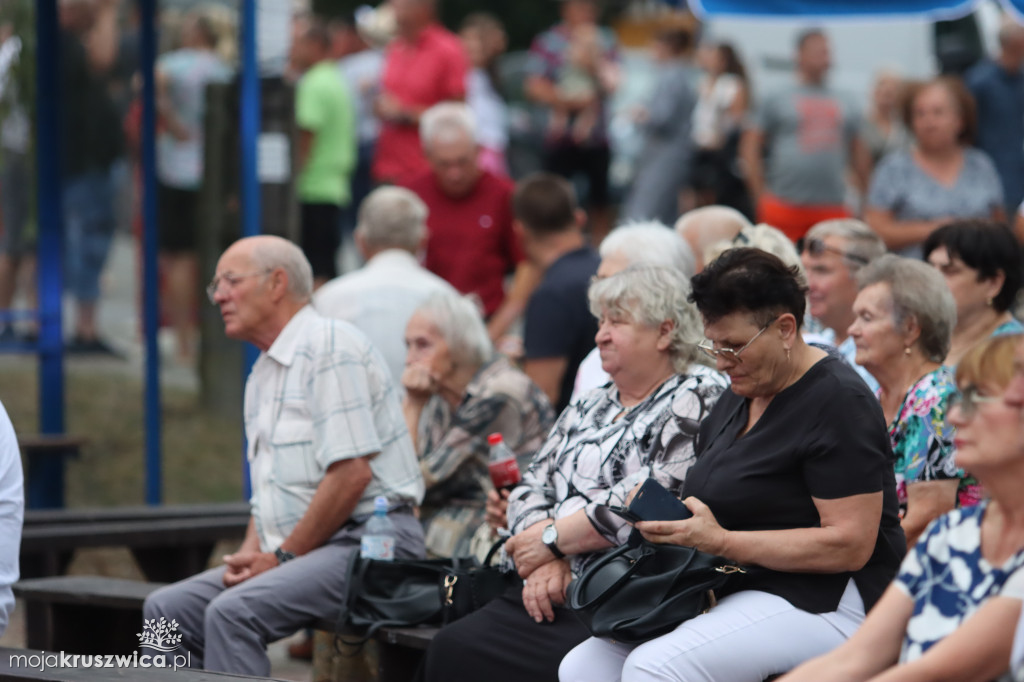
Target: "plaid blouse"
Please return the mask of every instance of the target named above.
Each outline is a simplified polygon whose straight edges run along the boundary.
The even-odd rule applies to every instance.
[[[481,367],[472,379],[462,402],[454,411],[444,399],[435,395],[428,402],[420,417],[417,442],[420,465],[427,488],[421,516],[426,527],[426,546],[432,555],[443,557],[469,555],[472,535],[484,521],[484,504],[488,490],[492,489],[488,468],[489,445],[486,437],[492,433],[501,433],[507,446],[515,453],[521,470],[525,471],[545,440],[556,415],[543,391],[504,357],[499,357]]]

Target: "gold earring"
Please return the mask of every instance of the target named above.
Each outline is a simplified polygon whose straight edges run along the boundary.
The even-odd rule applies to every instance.
[[[906,356],[910,356],[912,351],[910,347],[908,346],[907,345],[904,352]]]
[[[788,363],[791,359],[791,348],[787,347],[785,349],[787,360]]]

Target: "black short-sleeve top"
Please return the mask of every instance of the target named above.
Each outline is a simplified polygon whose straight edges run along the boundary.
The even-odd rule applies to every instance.
[[[788,573],[753,566],[730,590],[759,590],[781,596],[798,608],[814,613],[835,612],[850,578],[854,578],[866,609],[873,605],[895,575],[907,547],[900,525],[894,471],[894,461],[881,406],[860,377],[842,361],[828,356],[814,365],[796,382],[775,396],[757,423],[746,434],[740,435],[748,420],[749,401],[727,390],[702,424],[696,444],[697,461],[689,471],[681,490],[683,497],[694,496],[707,504],[722,527],[737,531],[779,530],[820,526],[820,519],[812,498],[833,499],[883,491],[883,510],[875,550],[867,564],[857,572],[837,574]]]

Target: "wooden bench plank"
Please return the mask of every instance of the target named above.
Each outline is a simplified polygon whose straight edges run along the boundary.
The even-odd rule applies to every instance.
[[[232,516],[249,516],[251,507],[245,500],[236,502],[174,505],[144,505],[26,510],[23,525],[30,526],[42,524],[87,523],[122,521],[151,520]]]
[[[22,552],[69,549],[115,545],[132,547],[175,546],[225,539],[243,538],[249,522],[249,515],[241,515],[206,518],[150,519],[89,523],[40,524],[24,527],[22,537]]]
[[[55,577],[22,580],[11,586],[16,597],[43,603],[80,604],[86,603],[116,608],[140,608],[146,597],[166,583],[154,583],[94,576],[61,576]]]

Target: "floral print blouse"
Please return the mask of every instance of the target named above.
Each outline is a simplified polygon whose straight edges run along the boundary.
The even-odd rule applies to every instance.
[[[898,495],[901,508],[905,510],[907,503],[907,485],[918,482],[939,480],[960,479],[957,495],[958,506],[970,506],[978,503],[982,496],[981,488],[973,478],[968,477],[956,466],[954,441],[955,429],[947,419],[950,398],[957,393],[953,369],[943,366],[925,375],[909,389],[895,420],[889,426],[890,439],[895,458],[895,469]]]
[[[914,611],[908,623],[899,662],[908,663],[920,658],[928,649],[953,632],[983,605],[987,599],[1001,595],[1008,579],[1024,565],[1024,551],[1018,552],[1001,566],[993,566],[981,555],[981,524],[989,504],[985,501],[973,507],[955,510],[934,520],[925,531],[920,540],[904,559],[894,584],[914,601]],[[1010,681],[1010,675],[1004,675],[998,682]]]

